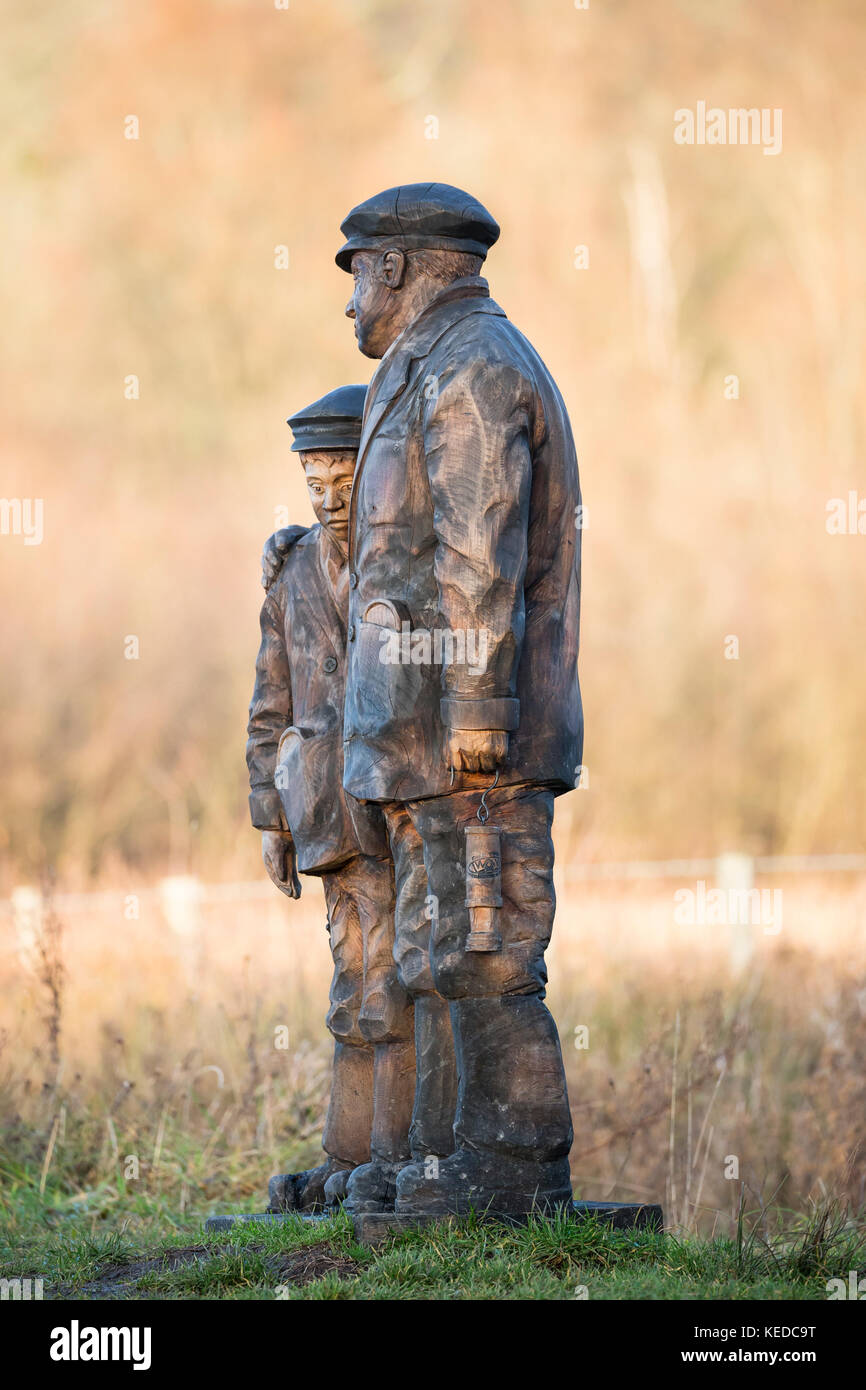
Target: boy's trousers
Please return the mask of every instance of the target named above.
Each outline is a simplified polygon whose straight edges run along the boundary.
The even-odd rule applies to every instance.
[[[394,956],[394,921],[395,899],[394,870],[390,861],[358,854],[337,869],[321,874],[327,907],[330,944],[334,967],[326,1024],[335,1040],[334,1067],[330,1102],[323,1139],[323,1149],[343,1166],[352,1167],[368,1162],[372,1155],[393,1163],[406,1155],[415,1087],[415,1056],[413,1006],[408,992],[400,980]]]

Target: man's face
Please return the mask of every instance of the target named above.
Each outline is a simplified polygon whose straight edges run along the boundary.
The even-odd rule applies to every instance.
[[[357,455],[354,450],[336,450],[332,451],[303,451],[302,458],[308,491],[316,517],[325,529],[345,548],[348,542],[349,516],[349,504]]]
[[[364,355],[376,359],[381,358],[402,329],[399,287],[402,281],[403,257],[394,251],[383,254],[357,251],[353,256],[351,266],[354,283],[353,295],[346,307],[346,315],[354,320],[354,329],[359,349]]]

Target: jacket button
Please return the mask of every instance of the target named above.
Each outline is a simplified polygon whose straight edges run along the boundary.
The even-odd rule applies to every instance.
[[[353,589],[357,588],[358,584],[358,577],[356,573],[352,572],[349,577],[350,587]]]
[[[336,671],[338,663],[335,657],[329,656],[324,659],[323,668],[326,673],[332,673]]]
[[[355,640],[355,627],[354,623],[350,625],[348,631],[348,641],[351,642]]]

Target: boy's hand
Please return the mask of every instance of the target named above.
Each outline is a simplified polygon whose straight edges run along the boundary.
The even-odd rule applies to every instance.
[[[262,835],[262,855],[265,867],[272,882],[289,897],[297,899],[301,896],[301,884],[296,871],[296,853],[290,833],[286,831],[265,830]]]
[[[261,560],[262,570],[261,583],[267,592],[279,575],[287,553],[290,548],[291,531],[287,528],[283,528],[273,533],[264,544]]]

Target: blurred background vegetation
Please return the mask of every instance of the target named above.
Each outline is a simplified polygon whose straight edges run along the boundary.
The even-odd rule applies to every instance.
[[[0,939],[0,1169],[9,1199],[112,1222],[135,1202],[187,1216],[262,1194],[268,1173],[316,1160],[332,1051],[322,1020],[329,970],[320,887],[307,879],[301,904],[290,904],[266,883],[248,820],[243,742],[258,632],[260,546],[287,507],[292,521],[311,519],[285,416],[337,384],[370,378],[343,313],[350,282],[333,264],[342,216],[358,201],[396,182],[442,179],[470,189],[504,229],[486,265],[493,294],[548,361],[572,413],[587,507],[582,654],[589,789],[558,802],[558,920],[550,955],[553,1007],[563,1039],[575,1123],[574,1182],[582,1196],[663,1199],[671,1225],[734,1232],[743,1198],[799,1211],[833,1196],[864,1204],[864,876],[785,877],[784,932],[755,935],[744,961],[728,929],[677,927],[670,884],[589,885],[577,876],[583,862],[603,859],[862,851],[866,806],[866,537],[827,534],[826,505],[864,483],[866,24],[857,0],[793,7],[784,0],[594,0],[582,11],[569,0],[291,0],[287,11],[266,0],[32,0],[4,6],[0,130],[6,249],[0,265],[3,497],[44,499],[44,543],[0,535],[0,897],[53,871],[57,908],[34,894],[3,917]],[[697,105],[783,109],[783,152],[674,144],[674,112]],[[191,874],[210,884],[206,901],[184,905]],[[76,908],[62,890],[105,889]],[[124,139],[126,117],[138,117],[139,139]],[[261,886],[234,898],[237,879]]]
[[[862,487],[865,272],[862,251],[866,30],[858,3],[715,0],[609,0],[578,11],[569,0],[295,1],[284,11],[263,0],[34,1],[6,8],[0,91],[6,246],[2,267],[3,496],[44,498],[44,544],[0,537],[2,830],[4,889],[48,865],[70,886],[187,871],[222,879],[257,875],[257,838],[248,828],[243,744],[257,634],[259,549],[283,505],[302,523],[310,519],[284,417],[335,384],[370,377],[343,313],[350,282],[333,264],[341,217],[364,196],[401,181],[440,179],[470,188],[504,228],[486,266],[493,293],[554,370],[572,415],[587,506],[582,663],[590,789],[559,803],[570,853],[586,859],[631,855],[860,850],[864,820],[866,538],[827,535],[826,501]],[[673,112],[697,104],[783,108],[783,150],[675,145]],[[137,141],[123,138],[127,115],[141,122]],[[127,636],[138,636],[140,659],[124,659]],[[125,399],[124,379],[136,375],[141,398]],[[739,638],[739,660],[724,659],[727,636]],[[725,399],[727,376],[739,377],[739,400]],[[289,269],[274,268],[278,245],[289,247]],[[575,268],[575,247],[588,247],[589,268]]]

